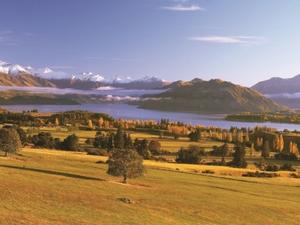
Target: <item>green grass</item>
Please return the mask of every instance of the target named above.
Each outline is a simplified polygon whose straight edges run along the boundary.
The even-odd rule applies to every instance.
[[[182,172],[205,169],[199,165],[183,165],[144,161],[147,168],[145,176],[131,181],[127,186],[118,182],[122,179],[106,175],[107,164],[95,163],[99,160],[104,160],[104,157],[90,156],[79,153],[25,149],[20,156],[5,158],[0,156],[0,172],[1,176],[0,189],[0,224],[24,224],[28,225],[45,224],[66,224],[145,225],[171,224],[175,225],[222,224],[235,225],[270,224],[274,225],[299,224],[300,216],[300,180],[285,177],[268,179],[246,178],[235,176],[207,176]],[[125,204],[117,199],[121,197],[128,197],[134,200],[136,204]],[[209,167],[218,171],[219,167]],[[181,170],[176,172],[175,167]]]

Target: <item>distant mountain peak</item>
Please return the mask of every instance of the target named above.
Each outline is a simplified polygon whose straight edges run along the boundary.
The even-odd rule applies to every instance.
[[[31,73],[28,71],[23,67],[17,64],[12,64],[2,61],[0,61],[0,72],[12,75],[18,75],[22,73]]]
[[[289,93],[291,94],[300,92],[300,74],[296,75],[296,76],[289,78],[273,77],[267,80],[261,81],[256,84],[251,88],[253,88],[260,92],[264,94],[276,94]]]
[[[67,87],[74,87],[76,82],[77,87],[81,86],[87,88],[87,87],[94,88],[105,85],[111,85],[116,87],[127,88],[141,89],[160,88],[164,87],[167,81],[160,78],[156,76],[145,76],[138,79],[134,79],[129,76],[116,76],[110,79],[105,78],[104,76],[98,73],[91,72],[73,73],[73,74],[60,71],[56,71],[49,67],[36,68],[29,66],[23,67],[17,64],[11,64],[0,60],[0,72],[5,74],[12,75],[18,75],[26,73],[34,76],[38,78],[49,80],[57,86],[62,88]]]

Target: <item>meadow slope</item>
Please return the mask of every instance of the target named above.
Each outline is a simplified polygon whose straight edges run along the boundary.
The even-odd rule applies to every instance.
[[[0,171],[1,175],[0,188],[0,224],[32,225],[43,224],[66,224],[141,225],[149,225],[168,224],[177,225],[210,224],[247,225],[254,224],[271,225],[299,224],[300,216],[300,180],[282,177],[269,179],[249,178],[230,176],[212,176],[201,174],[186,173],[189,165],[169,164],[176,165],[177,169],[155,162],[146,161],[147,172],[144,177],[129,181],[128,185],[121,184],[120,179],[106,175],[107,164],[95,163],[100,160],[104,161],[103,157],[85,155],[81,153],[75,153],[59,151],[24,149],[20,155],[8,158],[0,157]],[[124,197],[134,200],[136,204],[126,204],[117,199]],[[199,171],[204,168],[199,167]]]

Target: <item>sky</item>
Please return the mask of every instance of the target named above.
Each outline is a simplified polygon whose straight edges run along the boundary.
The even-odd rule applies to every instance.
[[[36,67],[49,67],[55,70],[68,73],[91,72],[99,73],[107,78],[118,76],[129,76],[136,78],[147,76],[157,76],[171,81],[178,80],[188,80],[197,77],[207,80],[217,78],[248,86],[274,76],[291,77],[300,73],[300,31],[299,27],[300,17],[300,0],[294,0],[113,0],[0,0],[1,9],[0,18],[0,60],[23,65],[28,65]]]

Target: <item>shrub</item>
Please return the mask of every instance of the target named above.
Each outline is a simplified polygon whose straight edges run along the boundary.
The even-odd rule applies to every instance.
[[[291,153],[286,153],[282,152],[274,155],[275,159],[280,160],[284,160],[293,161],[298,160],[297,156],[296,155]]]
[[[283,164],[280,168],[280,170],[287,171],[296,171],[296,170],[291,164],[287,163]]]
[[[267,171],[271,171],[275,172],[280,170],[280,167],[276,165],[272,165],[271,164],[267,165],[268,166],[264,169]]]
[[[291,173],[289,176],[292,178],[300,178],[300,175],[295,173]]]
[[[215,172],[211,170],[205,170],[203,171],[202,172],[202,173],[207,174],[214,174]]]
[[[242,176],[247,177],[253,177],[266,178],[270,178],[277,177],[280,175],[276,173],[271,173],[261,172],[255,171],[257,172],[249,172],[242,174]]]
[[[85,153],[86,151],[88,155],[94,155],[103,156],[107,156],[108,154],[108,153],[105,149],[101,149],[87,148],[86,150],[85,148]]]

